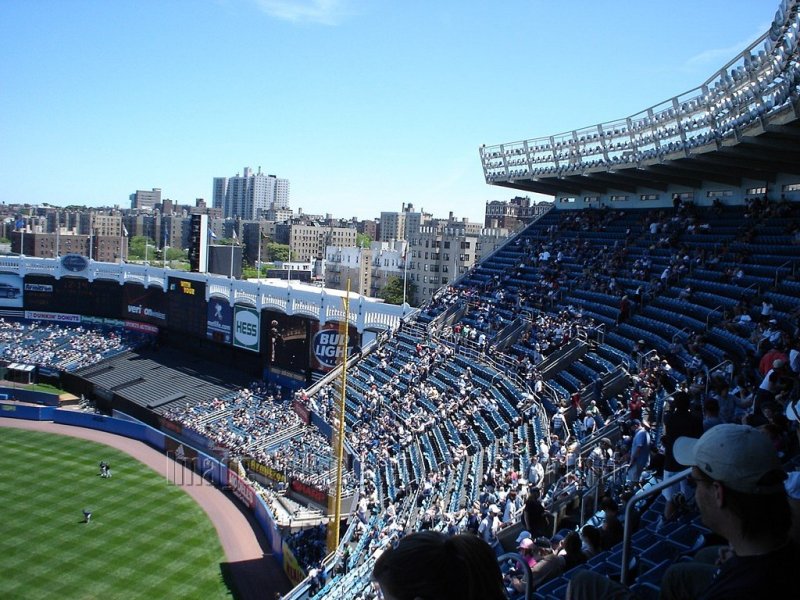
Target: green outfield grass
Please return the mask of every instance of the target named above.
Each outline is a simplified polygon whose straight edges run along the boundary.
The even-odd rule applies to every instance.
[[[164,477],[125,454],[107,446],[70,437],[0,427],[0,498],[2,502],[2,521],[0,525],[0,599],[100,599],[232,598],[232,593],[225,584],[220,566],[225,560],[216,532],[204,512],[180,487],[168,484]],[[102,459],[111,464],[112,478],[100,478],[98,464]],[[82,509],[89,508],[93,513],[90,524],[83,523]]]

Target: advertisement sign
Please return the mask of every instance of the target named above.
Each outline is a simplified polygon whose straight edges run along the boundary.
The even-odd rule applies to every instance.
[[[156,325],[166,325],[167,321],[166,307],[167,309],[166,295],[161,288],[153,286],[147,287],[136,284],[124,284],[123,289],[123,307],[122,316],[127,319],[146,322]]]
[[[295,413],[300,417],[301,421],[307,425],[310,424],[311,417],[309,409],[299,400],[296,399],[292,401],[292,407]]]
[[[88,325],[93,325],[113,327],[124,327],[124,321],[117,319],[113,319],[101,317],[90,316],[82,315],[81,318],[82,323]]]
[[[254,308],[238,305],[234,306],[234,334],[233,338],[234,346],[246,349],[251,351],[258,352],[260,348],[260,325],[259,312]]]
[[[173,432],[178,434],[182,433],[183,429],[182,425],[165,418],[163,416],[159,416],[158,419],[160,429],[165,432]]]
[[[230,344],[232,340],[233,322],[233,309],[227,299],[223,299],[211,297],[208,302],[207,311],[206,334],[207,338],[219,343]]]
[[[292,584],[296,586],[305,579],[305,573],[297,561],[286,542],[282,542],[283,565],[284,571],[292,583]]]
[[[261,476],[273,482],[286,482],[287,480],[286,476],[281,472],[277,470],[262,464],[253,459],[245,459],[242,463],[245,468],[250,472]]]
[[[290,489],[297,494],[319,505],[325,506],[327,503],[327,493],[309,484],[304,483],[294,478],[290,483]]]
[[[16,275],[6,274],[0,274],[0,307],[14,307],[21,308],[23,305],[23,282],[22,278]]]
[[[253,509],[255,506],[255,500],[256,496],[255,491],[251,488],[249,484],[231,469],[228,469],[228,484],[233,492],[248,508]]]
[[[80,273],[85,271],[88,269],[89,263],[87,258],[78,254],[66,254],[61,259],[61,265],[64,270],[76,273]]]
[[[312,342],[310,348],[310,364],[312,369],[316,371],[327,372],[341,364],[344,352],[343,345],[344,331],[338,322],[329,322],[321,325],[317,322],[312,322]],[[356,327],[350,325],[348,331],[348,356],[352,355],[354,348],[359,345],[359,337]]]
[[[144,323],[141,323],[133,321],[124,321],[124,327],[131,330],[149,334],[153,335],[157,335],[159,331],[158,327]]]
[[[57,313],[40,311],[26,311],[24,313],[25,318],[30,320],[51,321],[66,323],[81,323],[81,315]]]

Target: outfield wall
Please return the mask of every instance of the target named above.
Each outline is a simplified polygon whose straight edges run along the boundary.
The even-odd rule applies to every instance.
[[[146,425],[118,419],[99,414],[68,410],[58,409],[53,412],[53,422],[61,424],[89,428],[99,430],[149,443],[145,435]],[[162,439],[156,446],[159,450],[163,450],[164,446],[163,439],[163,434],[159,434]]]
[[[47,406],[57,406],[59,403],[59,396],[55,394],[19,389],[5,386],[0,388],[0,395],[5,395],[6,399],[37,404],[41,404]]]
[[[48,406],[34,406],[14,403],[12,402],[0,402],[0,415],[4,417],[21,419],[39,421],[51,421],[53,418],[53,413],[56,407]]]

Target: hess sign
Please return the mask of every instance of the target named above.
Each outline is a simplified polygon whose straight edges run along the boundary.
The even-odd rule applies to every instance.
[[[259,351],[260,330],[259,312],[255,309],[242,306],[236,306],[234,314],[234,345],[243,348],[257,352]]]

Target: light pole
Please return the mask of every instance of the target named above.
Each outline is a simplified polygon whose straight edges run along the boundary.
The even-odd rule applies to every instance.
[[[405,314],[405,308],[407,297],[407,281],[408,259],[408,241],[406,240],[404,248],[403,257],[404,268],[403,285],[403,310]]]
[[[262,239],[261,224],[259,219],[258,232],[258,238],[257,261],[257,276],[260,282],[261,274],[261,251]]]

